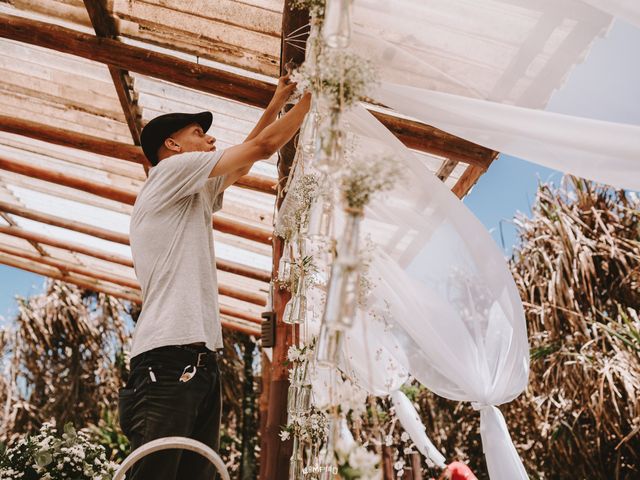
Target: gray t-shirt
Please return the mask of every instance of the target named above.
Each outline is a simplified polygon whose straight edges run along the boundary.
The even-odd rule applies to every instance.
[[[222,207],[224,176],[207,178],[223,152],[211,152],[189,152],[168,157],[152,168],[135,202],[130,223],[130,240],[135,272],[141,287],[143,301],[142,310],[134,330],[131,357],[161,346],[204,342],[210,350],[222,348],[222,334],[219,316],[218,291],[211,214]]]

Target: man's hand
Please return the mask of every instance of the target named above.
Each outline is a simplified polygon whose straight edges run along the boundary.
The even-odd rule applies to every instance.
[[[297,83],[289,81],[290,75],[288,74],[279,78],[278,84],[275,92],[270,103],[274,106],[277,111],[278,111],[284,106],[291,95],[295,90]]]

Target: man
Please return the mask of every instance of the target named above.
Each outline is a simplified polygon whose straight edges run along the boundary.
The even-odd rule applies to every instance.
[[[305,94],[289,112],[276,121],[277,116],[295,87],[283,76],[271,101],[258,123],[242,144],[217,152],[214,138],[206,134],[212,122],[212,113],[162,115],[150,121],[141,133],[142,148],[151,165],[148,177],[136,200],[131,217],[130,240],[136,275],[141,285],[143,303],[133,336],[130,379],[119,394],[120,424],[133,449],[156,438],[178,436],[194,438],[218,451],[221,404],[221,383],[216,355],[223,345],[219,314],[213,235],[211,223],[212,213],[221,208],[223,191],[248,172],[255,161],[268,158],[293,137],[309,108],[311,94]],[[171,450],[150,454],[133,466],[129,478],[135,480],[211,480],[215,470],[208,460],[193,452]]]

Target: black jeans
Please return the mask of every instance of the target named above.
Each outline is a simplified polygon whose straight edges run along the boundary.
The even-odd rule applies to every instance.
[[[202,442],[217,452],[219,447],[219,434],[221,415],[221,380],[216,355],[202,347],[171,346],[154,349],[131,358],[131,373],[126,386],[119,393],[119,414],[121,428],[130,441],[132,451],[145,443],[158,438],[172,436],[185,436]],[[215,468],[211,462],[199,454],[184,450],[173,449],[153,453],[139,460],[128,473],[129,480],[210,480],[214,478]],[[184,372],[192,372],[196,365],[195,375],[186,382],[178,381]],[[209,353],[198,355],[199,351]]]

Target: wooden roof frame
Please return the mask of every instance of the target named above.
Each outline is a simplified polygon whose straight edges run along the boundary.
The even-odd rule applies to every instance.
[[[83,0],[96,34],[92,35],[57,25],[8,14],[0,14],[0,37],[61,52],[102,63],[108,68],[134,144],[130,145],[0,114],[0,130],[46,142],[140,164],[148,171],[148,163],[139,146],[141,117],[128,72],[133,72],[261,108],[267,105],[275,90],[275,85],[252,77],[200,64],[118,41],[118,29],[103,0]],[[438,176],[446,179],[460,162],[469,165],[452,189],[459,197],[463,197],[496,157],[497,153],[418,122],[375,110],[369,110],[409,148],[444,157]],[[24,161],[0,157],[0,168],[5,170],[76,189],[129,205],[135,203],[136,193],[127,189],[84,179],[77,176],[29,165]],[[128,245],[128,236],[1,202],[0,211],[4,220],[11,221],[7,213]],[[216,230],[268,245],[273,244],[272,231],[226,218],[216,217],[211,221]],[[60,276],[79,281],[77,275],[88,277],[89,272],[55,259],[45,258],[35,236],[26,239],[41,253],[40,260],[48,269],[57,268]],[[275,195],[277,183],[274,179],[259,175],[247,175],[237,182],[236,186]],[[264,281],[269,281],[268,273],[242,265],[217,260],[218,269]],[[35,262],[37,255],[17,260],[5,249],[2,258],[34,268],[29,262]],[[283,31],[291,27],[291,14],[286,0],[283,18]],[[4,232],[27,238],[13,222],[9,227],[1,227]],[[107,276],[89,279],[104,292]],[[282,59],[286,56],[287,42],[283,42]],[[52,239],[40,236],[40,241],[45,244]],[[134,283],[124,281],[122,286],[135,287]],[[256,295],[253,303],[264,304]],[[241,292],[240,296],[246,300],[250,297]],[[72,267],[77,271],[71,275]]]
[[[0,14],[0,37],[46,48],[92,60],[103,64],[138,73],[262,108],[267,106],[275,90],[275,85],[250,77],[195,63],[165,54],[127,44],[113,38],[102,38],[60,26],[7,14]],[[496,157],[496,152],[419,122],[376,111],[370,111],[409,148],[450,158],[478,167],[485,171]]]

